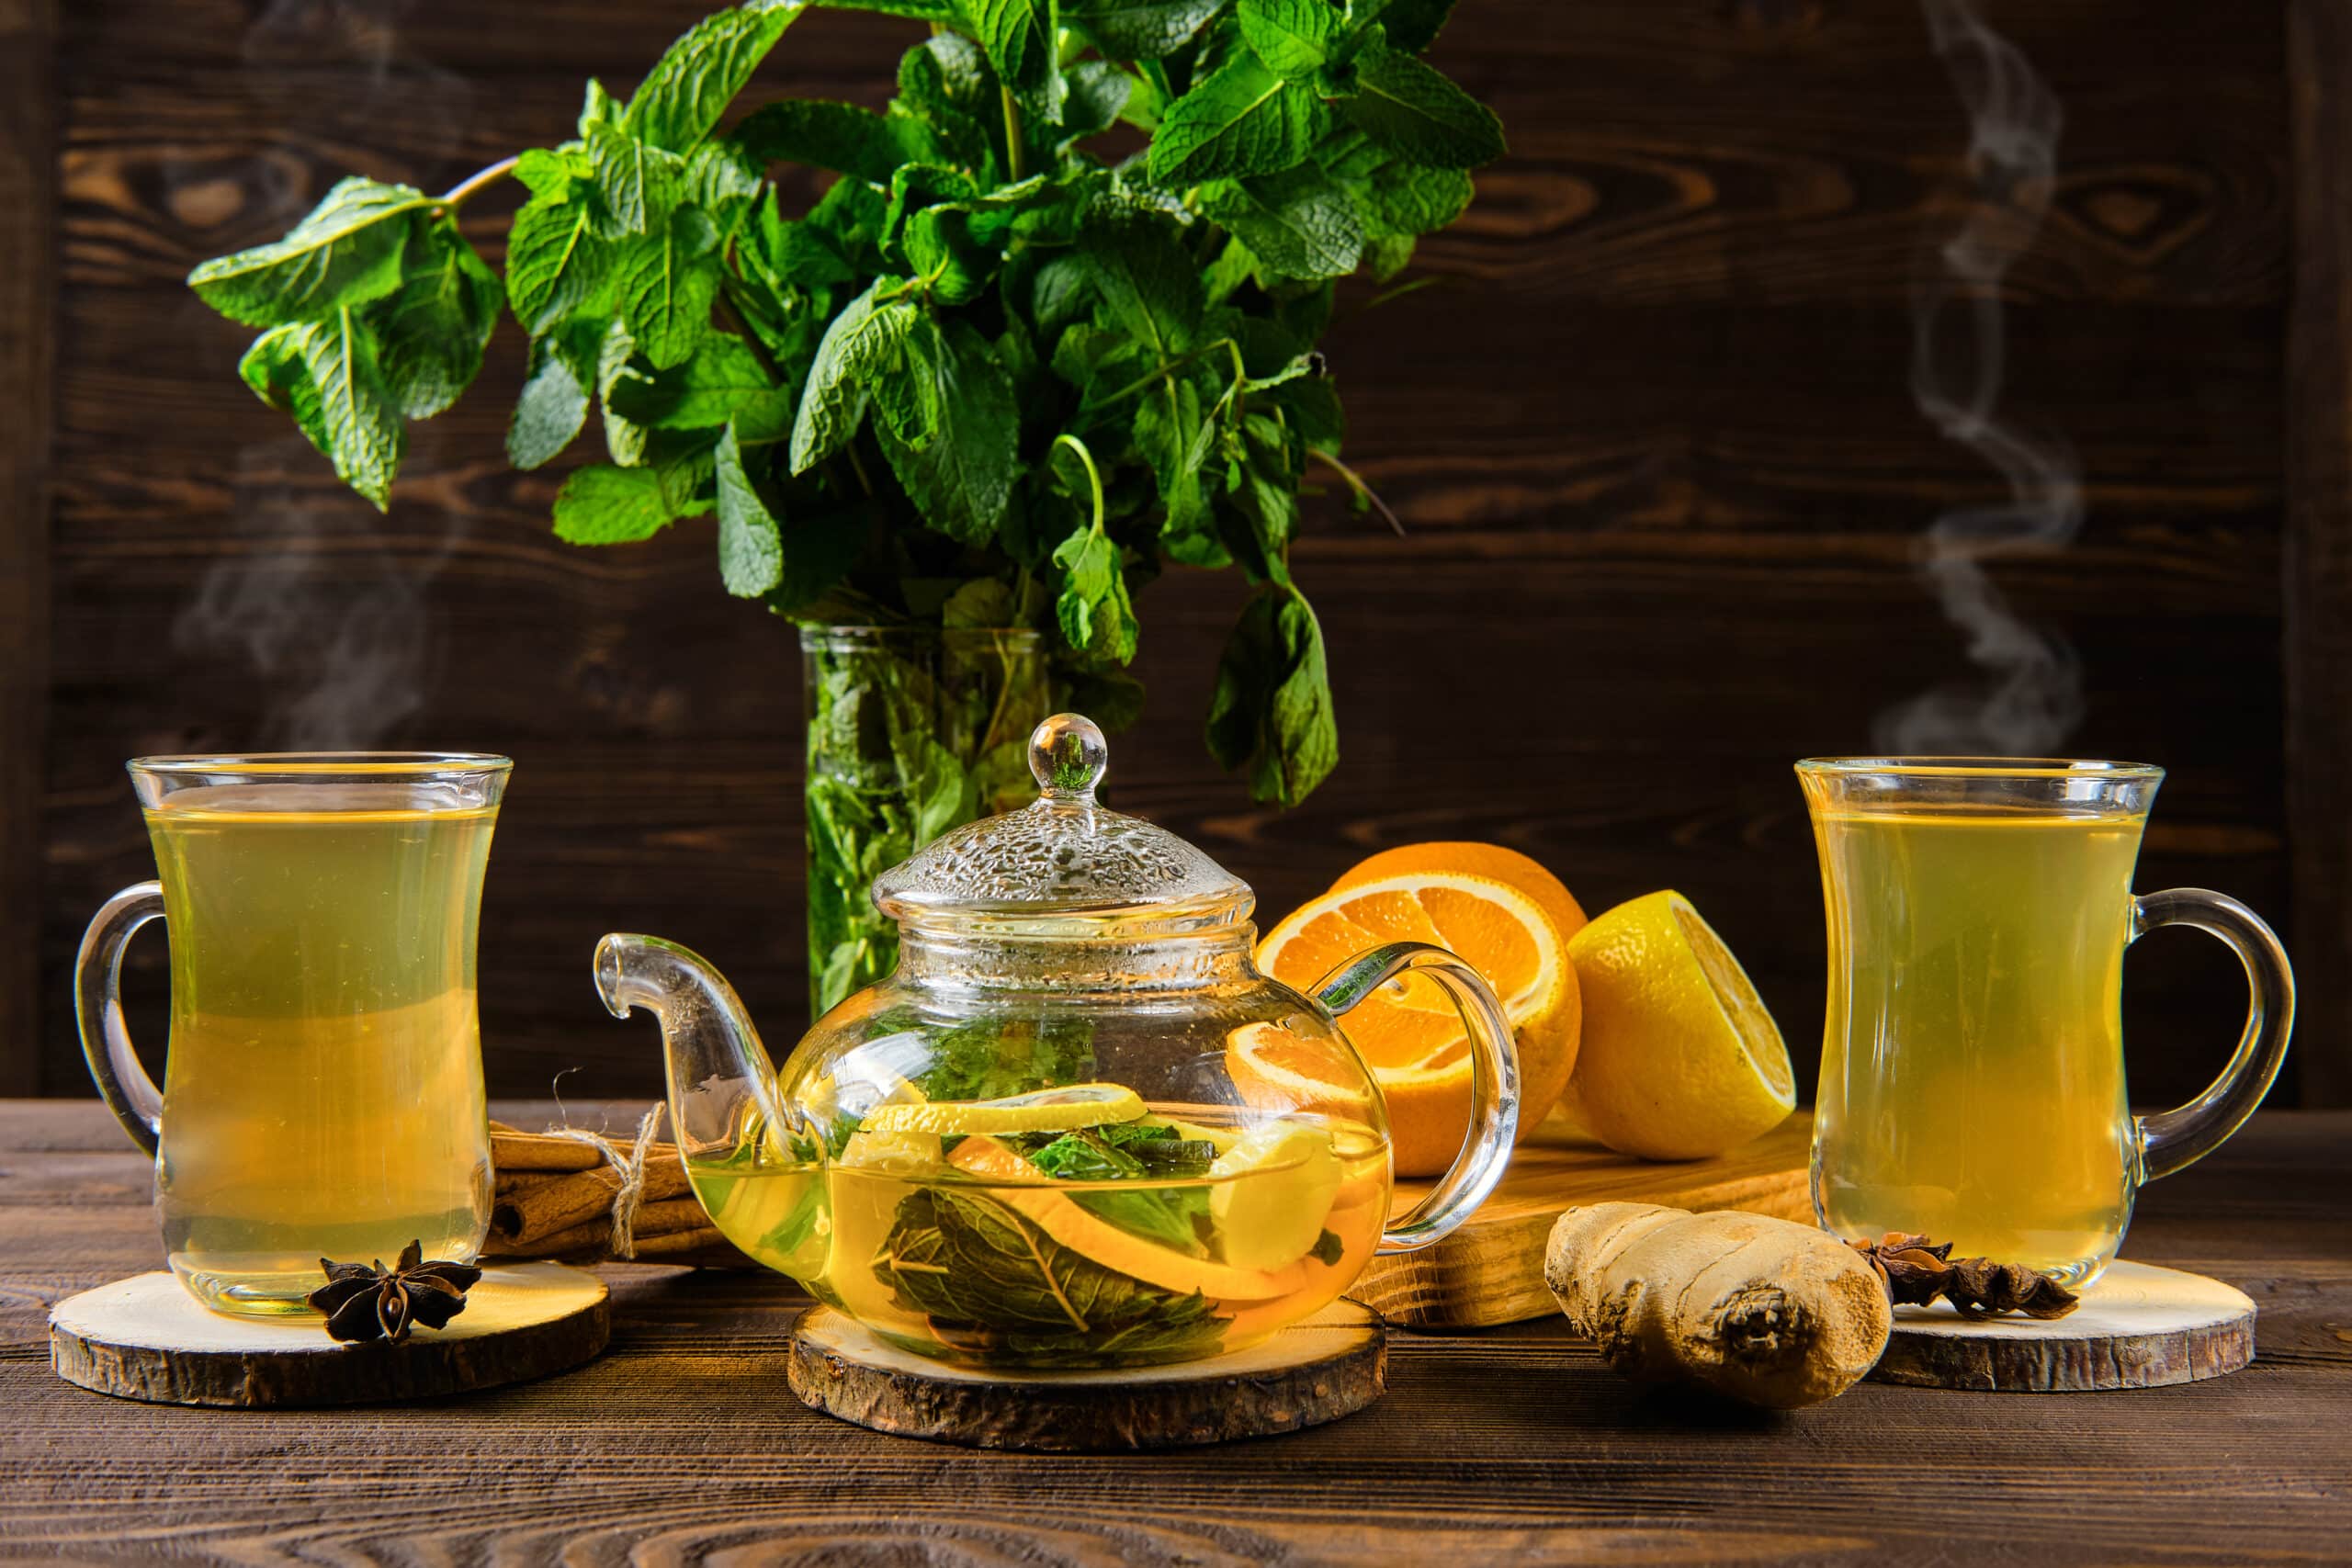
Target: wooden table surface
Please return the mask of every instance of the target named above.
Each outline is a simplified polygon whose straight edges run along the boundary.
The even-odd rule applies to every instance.
[[[785,1388],[785,1338],[804,1301],[779,1277],[613,1267],[614,1345],[598,1363],[547,1382],[424,1406],[320,1413],[223,1413],[121,1403],[59,1382],[49,1371],[44,1314],[64,1295],[161,1263],[146,1167],[96,1103],[0,1100],[0,1554],[92,1562],[178,1554],[245,1562],[721,1562],[996,1564],[1456,1562],[2044,1563],[2347,1560],[2352,1529],[2352,1113],[2269,1112],[2204,1165],[2148,1190],[2129,1254],[2210,1273],[2248,1291],[2261,1309],[2257,1363],[2235,1377],[2168,1390],[2084,1395],[1971,1394],[1864,1385],[1827,1405],[1786,1416],[1750,1412],[1623,1383],[1554,1320],[1475,1333],[1395,1335],[1387,1396],[1366,1412],[1307,1434],[1146,1456],[1034,1457],[978,1452],[878,1436],[805,1411]]]

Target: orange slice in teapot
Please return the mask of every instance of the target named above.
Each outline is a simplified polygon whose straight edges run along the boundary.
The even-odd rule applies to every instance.
[[[1273,1269],[1238,1267],[1190,1257],[1133,1235],[1099,1218],[1056,1188],[1060,1186],[1012,1149],[986,1135],[967,1137],[948,1157],[949,1165],[989,1185],[988,1195],[1026,1217],[1055,1242],[1104,1267],[1179,1294],[1199,1293],[1216,1302],[1261,1302],[1284,1296],[1303,1286],[1307,1275],[1301,1261]]]

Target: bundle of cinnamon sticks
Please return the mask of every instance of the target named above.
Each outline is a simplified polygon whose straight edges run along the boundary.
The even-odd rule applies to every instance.
[[[634,1141],[623,1134],[604,1145],[556,1133],[532,1134],[493,1121],[491,1124],[494,1180],[492,1216],[484,1256],[594,1262],[619,1258],[613,1205],[623,1191]],[[627,1239],[633,1260],[711,1267],[753,1267],[753,1263],[723,1237],[695,1199],[675,1144],[656,1142],[647,1147]],[[607,1148],[623,1163],[607,1158]]]

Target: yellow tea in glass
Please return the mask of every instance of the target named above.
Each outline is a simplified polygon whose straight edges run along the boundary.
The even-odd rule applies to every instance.
[[[1828,998],[1815,1128],[1812,1189],[1820,1223],[1849,1239],[1907,1231],[1954,1243],[1955,1254],[2028,1263],[2072,1285],[2094,1280],[2118,1252],[2139,1183],[2199,1158],[2243,1122],[2276,1075],[2291,1025],[2292,981],[2284,955],[2268,929],[2235,901],[2193,888],[2133,898],[2132,870],[2161,771],[2117,763],[1950,759],[1848,759],[1800,763],[1819,851],[1828,919]],[[2255,986],[2255,1006],[2235,1059],[2202,1099],[2179,1111],[2137,1120],[2128,1111],[2120,1011],[2124,948],[2142,931],[2167,922],[2199,925],[2236,948]]]
[[[428,1258],[472,1260],[487,1229],[491,1176],[476,1006],[475,955],[480,890],[507,763],[496,758],[330,757],[154,760],[132,763],[161,880],[121,894],[94,923],[83,980],[107,989],[84,1024],[94,1069],[119,1111],[152,1090],[129,1057],[110,993],[121,940],[160,911],[170,930],[171,1029],[160,1107],[124,1119],[157,1150],[157,1203],[170,1266],[197,1298],[220,1310],[248,1314],[294,1313],[320,1281],[319,1258],[389,1260],[413,1239]]]

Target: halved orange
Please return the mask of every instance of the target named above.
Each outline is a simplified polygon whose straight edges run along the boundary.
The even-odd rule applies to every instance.
[[[1489,877],[1513,886],[1535,899],[1553,918],[1564,942],[1587,924],[1587,914],[1561,879],[1535,859],[1501,845],[1477,841],[1438,840],[1402,845],[1376,852],[1357,863],[1334,882],[1333,888],[1347,888],[1403,874],[1426,872],[1455,873]]]
[[[1540,1104],[1522,1103],[1523,1126],[1539,1121],[1572,1068],[1580,1008],[1576,978],[1556,921],[1537,898],[1497,877],[1449,872],[1406,873],[1336,888],[1302,907],[1268,933],[1258,949],[1259,965],[1274,977],[1305,990],[1365,950],[1402,940],[1442,945],[1470,964],[1496,992],[1517,1034],[1522,1077],[1545,1097]],[[1408,974],[1347,1013],[1342,1027],[1373,1070],[1387,1101],[1397,1172],[1404,1175],[1437,1175],[1450,1164],[1468,1128],[1471,1091],[1466,1030],[1448,994],[1426,976]]]

